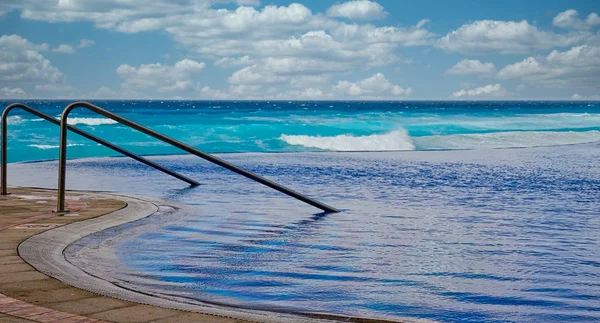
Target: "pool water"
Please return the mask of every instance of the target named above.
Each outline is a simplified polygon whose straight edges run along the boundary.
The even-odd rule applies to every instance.
[[[89,270],[125,286],[170,297],[273,310],[328,313],[394,319],[405,317],[425,318],[446,322],[597,322],[600,318],[600,143],[519,149],[487,149],[467,151],[421,151],[357,153],[325,152],[225,154],[221,157],[343,210],[337,214],[323,214],[314,208],[188,155],[152,157],[156,161],[204,183],[194,189],[125,158],[102,158],[71,160],[68,166],[68,188],[106,190],[160,197],[185,205],[180,210],[170,211],[86,238],[72,253],[88,248],[103,252],[117,261],[98,261]],[[57,162],[10,164],[10,184],[55,187]]]

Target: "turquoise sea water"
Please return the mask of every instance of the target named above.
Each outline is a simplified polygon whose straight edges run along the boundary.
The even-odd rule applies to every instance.
[[[96,104],[208,152],[288,152],[325,150],[336,151],[375,151],[525,147],[582,143],[600,141],[600,102],[328,102],[138,101],[95,101]],[[58,129],[32,116],[15,112],[9,119],[10,129],[10,161],[54,159],[58,152]],[[82,109],[71,114],[71,123],[131,150],[143,154],[173,154],[179,151],[139,133]],[[111,151],[71,134],[69,157],[88,157],[112,155]],[[69,101],[31,101],[26,103],[50,115],[58,116]]]
[[[599,322],[600,311],[600,102],[421,102],[395,103],[295,102],[108,102],[96,103],[208,151],[231,152],[220,157],[344,210],[340,213],[323,215],[313,208],[189,155],[151,157],[154,161],[203,182],[195,189],[126,158],[94,158],[109,152],[73,135],[68,156],[93,157],[68,161],[68,188],[116,191],[163,198],[182,204],[180,208],[91,236],[66,251],[72,262],[82,261],[87,271],[123,286],[170,298],[273,310],[326,313],[393,319],[412,317],[448,322]],[[10,120],[10,160],[56,159],[57,129],[24,115]],[[79,126],[137,152],[152,154],[180,153],[143,136],[81,111],[73,119]],[[56,187],[56,161],[32,163],[14,163],[9,166],[9,185]],[[58,115],[65,102],[43,102],[47,113]]]

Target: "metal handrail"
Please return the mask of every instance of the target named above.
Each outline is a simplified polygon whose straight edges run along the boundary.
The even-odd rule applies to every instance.
[[[58,126],[61,125],[60,121],[46,114],[20,103],[15,103],[6,107],[3,112],[1,117],[2,127],[2,137],[1,182],[1,195],[7,195],[7,141],[8,125],[7,120],[9,112],[14,109],[19,108]],[[97,137],[87,132],[81,130],[71,125],[67,125],[67,129],[84,137],[124,155],[125,155],[167,174],[186,182],[193,186],[201,185],[196,181],[159,165],[143,157],[137,155],[113,144]]]
[[[260,183],[299,200],[316,207],[326,212],[340,212],[337,209],[303,195],[279,184],[227,162],[219,158],[201,151],[175,139],[166,136],[151,129],[131,121],[109,111],[86,102],[76,102],[67,106],[62,114],[61,123],[59,169],[58,198],[57,201],[57,211],[65,211],[66,162],[67,156],[67,141],[68,117],[71,111],[77,107],[85,108],[118,122],[185,151]]]

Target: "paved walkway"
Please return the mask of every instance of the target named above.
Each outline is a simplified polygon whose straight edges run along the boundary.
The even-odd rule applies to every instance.
[[[0,196],[0,323],[9,322],[135,322],[195,322],[222,323],[245,322],[240,320],[168,309],[138,304],[102,296],[71,287],[59,281],[42,274],[26,263],[18,256],[17,248],[20,243],[30,237],[44,231],[74,222],[89,219],[115,211],[125,206],[123,202],[117,200],[95,199],[73,193],[68,194],[67,199],[68,206],[71,212],[66,214],[56,214],[51,211],[55,206],[56,199],[54,191],[35,189],[11,188],[9,196]]]

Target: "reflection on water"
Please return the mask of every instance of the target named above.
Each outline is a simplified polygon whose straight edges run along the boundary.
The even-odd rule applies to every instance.
[[[162,197],[187,205],[176,212],[159,215],[85,239],[98,258],[95,247],[108,237],[117,236],[116,240],[100,248],[115,250],[121,265],[106,260],[90,269],[139,289],[193,299],[244,306],[389,318],[412,316],[450,322],[592,322],[600,320],[600,185],[599,144],[527,149],[439,152],[255,154],[226,155],[222,157],[345,210],[338,214],[314,214],[318,210],[188,156],[156,157],[157,161],[206,184],[193,189],[124,159],[73,160],[69,166],[69,186],[111,190]],[[23,174],[15,184],[54,183],[52,178],[38,175],[56,163],[10,165]]]

